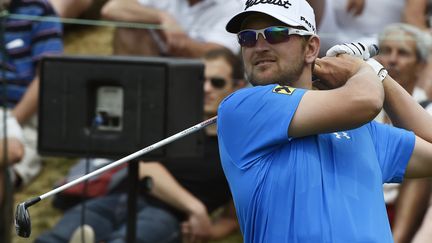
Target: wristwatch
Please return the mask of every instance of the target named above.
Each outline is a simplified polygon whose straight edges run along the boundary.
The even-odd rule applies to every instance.
[[[366,62],[374,69],[377,75],[382,82],[388,74],[388,71],[384,68],[382,64],[379,63],[379,62],[372,58],[369,58]]]
[[[377,74],[381,81],[383,81],[388,74],[388,71],[384,68],[382,68]]]

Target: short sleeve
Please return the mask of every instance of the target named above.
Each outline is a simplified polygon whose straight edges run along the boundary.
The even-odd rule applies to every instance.
[[[286,86],[267,85],[255,87],[241,90],[226,98],[221,104],[218,111],[218,133],[219,139],[224,145],[227,152],[233,161],[243,161],[237,167],[246,167],[253,164],[255,160],[271,151],[282,144],[289,142],[288,132],[288,128],[302,97],[306,91],[302,89],[297,89]]]
[[[415,144],[415,135],[413,132],[383,124],[375,122],[370,122],[370,129],[374,143],[377,155],[382,172],[383,183],[388,183],[401,182],[403,179],[407,165],[413,152]]]
[[[60,21],[45,21],[35,22],[33,26],[32,35],[32,57],[33,61],[39,61],[43,56],[52,55],[58,55],[63,53],[62,31],[63,31],[61,22]],[[57,17],[53,9],[50,6],[45,9],[45,11],[42,16],[45,17]]]

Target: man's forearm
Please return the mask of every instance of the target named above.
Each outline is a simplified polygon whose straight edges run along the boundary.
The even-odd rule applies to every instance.
[[[219,218],[212,226],[212,239],[214,240],[218,240],[228,236],[237,230],[238,230],[238,224],[236,219],[234,218]]]
[[[203,57],[206,53],[212,50],[217,49],[226,48],[223,46],[215,43],[209,42],[200,42],[195,40],[188,37],[183,46],[183,47],[174,48],[173,50],[169,50],[169,55],[171,56],[188,57],[195,58],[199,58]]]
[[[399,194],[395,206],[395,216],[392,230],[395,242],[396,243],[406,243],[411,242],[413,236],[420,226],[421,222],[429,204],[429,199],[431,192],[431,183],[430,179],[415,179],[413,180],[407,180],[401,185]]]
[[[227,236],[236,231],[239,227],[238,223],[233,202],[232,201],[227,205],[225,206],[222,215],[221,215],[214,220],[211,231],[212,233],[212,239],[215,240],[221,239]]]
[[[406,0],[405,6],[404,10],[402,14],[403,21],[407,23],[418,27],[422,29],[427,29],[427,21],[426,16],[427,0]]]
[[[432,125],[432,117],[411,97],[409,93],[404,90],[399,84],[388,75],[383,81],[385,96],[384,109],[390,118],[394,126],[403,128],[414,132],[418,136],[429,142],[432,142],[432,131],[430,128]]]
[[[150,8],[142,5],[136,0],[111,0],[104,5],[101,11],[102,17],[106,19],[117,21],[139,22],[151,24],[160,24],[160,11],[156,9]]]
[[[21,99],[12,111],[12,115],[17,119],[18,123],[22,124],[28,121],[32,116],[36,114],[38,107],[39,84],[39,78],[37,75],[36,77],[31,83],[28,87],[27,90]]]
[[[168,171],[161,165],[157,162],[148,162],[144,163],[140,163],[140,179],[146,176],[150,176],[154,182],[154,186],[150,193],[154,196],[168,204],[187,214],[195,213],[198,211],[203,211],[207,212],[205,206],[196,198],[192,194],[182,187]]]

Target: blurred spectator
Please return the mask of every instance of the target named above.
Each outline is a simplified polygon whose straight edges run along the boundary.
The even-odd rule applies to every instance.
[[[407,5],[404,11],[403,16],[403,20],[407,23],[414,25],[426,31],[431,32],[432,22],[432,1],[428,0],[407,0]],[[428,99],[432,101],[432,59],[431,56],[428,65],[424,70],[422,77],[419,82],[419,86],[423,88],[426,92]]]
[[[10,170],[9,176],[16,188],[26,185],[40,172],[41,162],[36,150],[36,117],[38,102],[39,81],[38,64],[43,56],[57,54],[62,54],[63,46],[61,38],[62,30],[61,24],[57,22],[49,22],[15,19],[7,16],[2,22],[5,31],[2,35],[0,43],[4,43],[0,58],[1,65],[0,74],[1,80],[5,80],[0,86],[0,95],[7,94],[1,100],[2,106],[7,106],[7,152],[3,150],[4,134],[4,111],[0,111],[0,157],[1,161],[0,182],[0,202],[2,206],[6,199],[4,193],[7,192],[9,196],[12,188],[4,188],[9,183],[5,177],[6,170]],[[31,1],[19,0],[1,0],[0,4],[12,14],[31,15],[45,17],[51,17],[56,16],[50,4],[45,0],[35,0]],[[7,161],[3,161],[7,153]],[[6,99],[7,105],[2,101]],[[7,82],[7,87],[2,85]]]
[[[418,230],[411,243],[427,243],[431,242],[432,236],[432,205],[430,205],[424,218],[421,226],[419,230]]]
[[[169,0],[109,0],[102,8],[102,16],[107,19],[118,21],[137,22],[155,25],[159,25],[161,29],[147,29],[117,28],[114,35],[114,54],[131,55],[135,55],[193,57],[201,57],[207,52],[213,49],[224,47],[228,48],[235,53],[239,51],[235,36],[231,35],[225,31],[225,25],[231,16],[238,12],[242,9],[242,0],[179,0],[175,1]]]
[[[137,205],[137,242],[181,242],[182,237],[189,242],[205,242],[224,237],[238,228],[235,212],[227,182],[223,173],[219,158],[215,125],[206,127],[205,158],[194,158],[170,159],[160,162],[148,162],[140,164],[140,178],[152,177],[154,185],[148,194],[140,194]],[[81,235],[87,237],[87,243],[95,242],[123,242],[126,235],[126,217],[127,202],[123,187],[119,187],[120,190],[108,195],[90,200],[86,204],[86,224],[80,227],[82,210],[80,205],[67,211],[64,216],[52,230],[40,236],[35,242],[39,243],[67,242],[71,237],[70,243],[81,242]],[[204,108],[206,119],[216,115],[218,105],[224,97],[244,85],[241,61],[227,49],[220,49],[209,52],[205,57]],[[222,214],[212,221],[208,215],[218,208],[224,209]]]
[[[430,199],[429,202],[429,206],[420,227],[413,238],[412,242],[410,243],[428,243],[431,241],[432,237],[432,202]],[[420,103],[430,114],[432,114],[432,100],[428,100]]]
[[[419,82],[419,86],[423,88],[426,94],[427,98],[427,100],[432,100],[432,55],[431,58],[428,62],[428,64],[423,71],[421,80]]]
[[[379,42],[380,54],[377,58],[388,71],[391,76],[408,92],[413,96],[416,89],[416,84],[420,73],[427,63],[430,44],[431,46],[430,36],[417,27],[406,24],[398,23],[387,26],[379,35]],[[399,188],[396,184],[384,184],[384,194],[388,211],[389,218],[392,228],[393,235],[395,243],[409,243],[420,225],[428,204],[431,191],[431,183],[429,179],[421,179],[413,180],[405,179]],[[383,121],[390,123],[388,118]]]
[[[404,11],[403,14],[403,19],[406,23],[414,25],[422,29],[426,30],[431,28],[432,20],[432,2],[429,0],[406,0],[407,2],[407,6]]]
[[[85,11],[89,8],[94,1],[95,0],[49,0],[58,15],[63,18],[74,18],[78,17]]]
[[[323,16],[318,30],[321,40],[321,48],[322,56],[332,46],[336,44],[354,42],[361,42],[367,44],[376,44],[377,36],[382,30],[386,26],[392,23],[401,22],[402,15],[405,5],[410,3],[403,0],[381,0],[377,1],[371,0],[325,0],[325,6]]]
[[[401,49],[399,52],[399,56],[390,57],[391,54],[387,53],[387,46],[380,46],[380,57],[386,56],[389,64],[393,67],[397,80],[407,91],[411,93],[415,100],[419,102],[423,101],[427,99],[427,95],[424,91],[423,86],[419,86],[419,82],[423,79],[424,71],[430,63],[430,59],[429,54],[432,43],[431,36],[427,33],[416,27],[411,25],[398,23],[398,24],[388,26],[380,35],[379,39],[381,40],[385,39],[390,41],[389,37],[384,36],[387,30],[393,30],[389,27],[393,26],[394,29],[401,28],[403,33],[404,28],[411,31],[417,33],[417,37],[411,48],[416,48],[412,50],[416,55],[416,59],[410,62],[404,61],[405,65],[412,65],[401,70],[398,63],[408,47],[405,44],[405,49]],[[405,39],[401,37],[397,36],[395,37],[400,39],[394,40],[394,43],[399,43]],[[386,52],[385,56],[383,52]]]
[[[431,30],[432,24],[432,2],[425,0],[407,0],[412,1],[417,3],[409,9],[407,7],[404,17],[405,17],[405,21],[413,23],[421,28]],[[419,229],[416,233],[411,243],[427,243],[431,242],[432,236],[432,207],[431,200],[429,206],[421,225]],[[428,64],[424,70],[423,77],[424,85],[428,98],[428,100],[421,103],[424,108],[430,113],[432,114],[432,55],[429,54],[429,60]]]

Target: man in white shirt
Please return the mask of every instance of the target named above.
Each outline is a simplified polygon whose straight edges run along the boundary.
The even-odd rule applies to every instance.
[[[114,35],[114,54],[161,56],[194,57],[201,57],[210,50],[225,47],[236,53],[239,51],[235,36],[231,35],[225,31],[224,26],[232,15],[242,9],[242,0],[179,0],[175,1],[169,0],[110,0],[102,7],[102,16],[109,20],[144,23],[149,25],[143,28],[117,28]]]
[[[382,31],[384,27],[390,24],[400,22],[403,11],[406,4],[405,0],[381,0],[377,1],[367,0],[325,0],[325,6],[321,23],[318,30],[321,40],[321,51],[325,51],[332,46],[340,43],[361,42],[364,44],[377,44],[376,42],[378,33]]]

